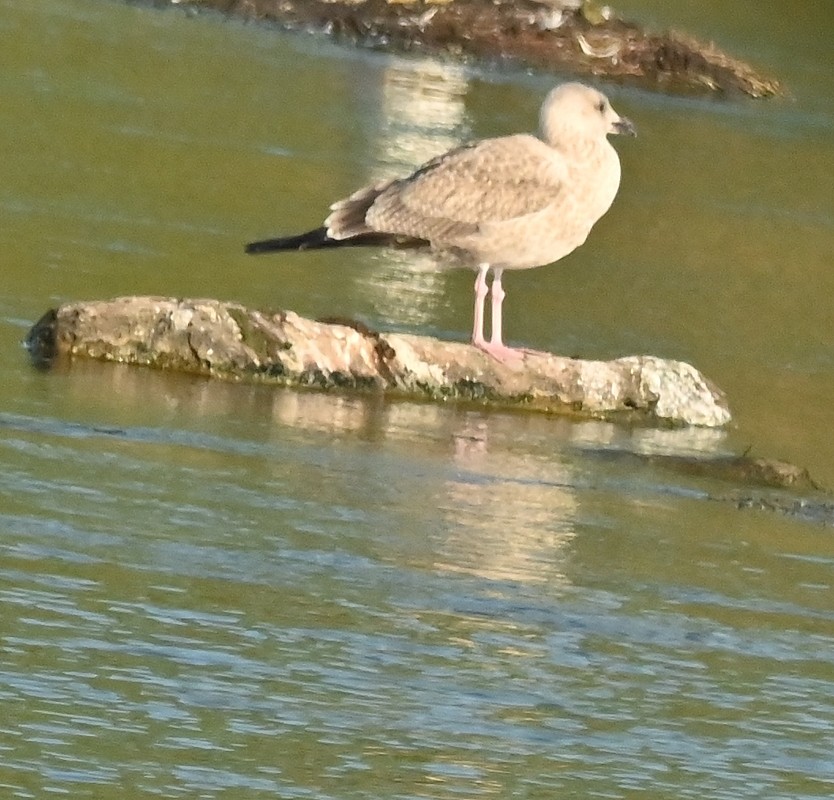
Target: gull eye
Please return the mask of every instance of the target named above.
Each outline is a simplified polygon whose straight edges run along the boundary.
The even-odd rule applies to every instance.
[[[606,110],[606,104],[604,100],[602,100],[596,105],[596,109],[602,114],[604,114]]]

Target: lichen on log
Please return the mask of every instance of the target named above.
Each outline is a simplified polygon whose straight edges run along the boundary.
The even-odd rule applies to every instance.
[[[322,31],[342,41],[394,51],[414,51],[483,60],[509,60],[529,67],[571,72],[579,76],[607,78],[670,90],[706,90],[712,92],[740,92],[756,98],[782,94],[781,84],[713,45],[679,32],[654,33],[618,16],[609,6],[600,7],[596,3],[561,0],[154,0],[155,4],[212,9],[231,15],[272,23],[288,29]]]
[[[411,334],[374,332],[359,324],[307,319],[291,311],[266,312],[212,299],[178,299],[158,297],[125,297],[102,301],[69,303],[49,311],[30,330],[26,342],[34,362],[46,367],[59,359],[82,357],[156,367],[237,380],[256,380],[286,385],[385,392],[396,396],[440,400],[453,399],[593,418],[635,418],[654,423],[719,427],[729,423],[730,415],[724,393],[687,363],[645,355],[625,357],[610,361],[583,360],[542,353],[526,353],[519,364],[502,364],[470,345]]]

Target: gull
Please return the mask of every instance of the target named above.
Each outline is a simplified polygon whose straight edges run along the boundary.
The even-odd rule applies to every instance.
[[[332,204],[323,225],[301,234],[250,242],[244,249],[249,254],[369,245],[430,248],[443,258],[476,270],[472,345],[507,364],[517,363],[527,351],[506,346],[502,337],[503,271],[534,268],[558,261],[584,243],[593,226],[611,206],[620,185],[621,169],[618,154],[606,137],[610,134],[636,134],[632,121],[617,114],[604,94],[584,84],[572,82],[552,88],[541,106],[538,135],[520,134],[484,139],[459,146],[428,161],[405,177],[373,183]],[[483,332],[486,297],[491,296],[491,328],[489,340]]]

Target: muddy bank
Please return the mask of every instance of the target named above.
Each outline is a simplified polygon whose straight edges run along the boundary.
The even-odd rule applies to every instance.
[[[402,52],[414,51],[494,62],[503,60],[573,76],[606,78],[667,91],[706,91],[764,97],[782,93],[778,81],[707,43],[680,32],[651,32],[621,17],[608,6],[564,0],[449,0],[445,2],[412,2],[397,0],[152,0],[153,5],[208,9],[270,23],[289,29],[321,31],[347,43]]]

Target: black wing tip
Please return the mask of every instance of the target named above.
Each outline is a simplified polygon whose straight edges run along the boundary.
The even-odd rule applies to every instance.
[[[291,247],[285,239],[270,239],[251,242],[246,244],[244,250],[246,254],[257,254],[296,248]]]
[[[246,254],[257,254],[280,251],[300,251],[316,249],[370,246],[389,246],[405,248],[421,247],[429,244],[426,240],[416,239],[406,236],[375,232],[363,233],[343,239],[336,239],[329,237],[325,227],[321,227],[299,235],[262,240],[251,242],[245,245],[244,250]]]
[[[299,235],[267,239],[251,242],[245,245],[244,251],[248,254],[256,254],[279,251],[296,251],[327,246],[328,240],[326,229],[321,227]]]

